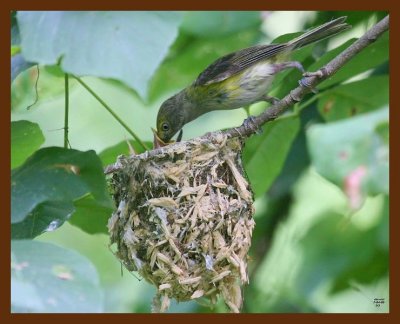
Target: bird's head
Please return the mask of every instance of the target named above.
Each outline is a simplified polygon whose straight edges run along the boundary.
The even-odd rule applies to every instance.
[[[175,134],[180,130],[181,130],[185,122],[184,115],[184,110],[183,103],[181,102],[179,94],[177,94],[166,100],[161,106],[158,113],[157,118],[157,135],[164,143],[168,143]]]

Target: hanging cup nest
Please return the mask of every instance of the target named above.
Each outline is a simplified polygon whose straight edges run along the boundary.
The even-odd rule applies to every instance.
[[[116,245],[115,253],[129,271],[136,271],[148,281],[157,287],[158,291],[153,303],[153,312],[167,311],[171,297],[179,301],[186,301],[202,298],[208,299],[213,305],[221,295],[232,312],[239,312],[242,304],[241,284],[248,283],[247,259],[254,222],[253,196],[244,172],[241,161],[242,141],[237,138],[228,139],[220,133],[209,136],[170,145],[157,150],[130,157],[120,156],[114,166],[110,182],[114,199],[118,208],[109,220],[108,225],[111,243]]]

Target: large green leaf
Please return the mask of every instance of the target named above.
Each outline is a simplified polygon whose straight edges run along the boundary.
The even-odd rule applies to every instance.
[[[17,16],[21,37],[22,53],[27,61],[48,65],[54,65],[61,58],[61,66],[64,71],[78,75],[90,75],[120,80],[136,90],[144,99],[147,94],[147,85],[158,66],[166,55],[170,46],[177,36],[181,13],[171,12],[142,11],[132,12],[104,11],[99,12],[87,11],[78,12],[74,11],[31,11],[29,12],[18,12]]]
[[[100,204],[94,199],[92,195],[87,195],[79,199],[74,202],[75,211],[69,219],[69,223],[73,224],[89,234],[102,233],[108,233],[107,223],[113,211],[113,208],[109,206],[104,206]]]
[[[312,162],[318,172],[324,177],[343,188],[352,204],[352,199],[361,200],[365,194],[374,195],[380,193],[389,193],[389,164],[388,127],[389,109],[385,108],[345,120],[322,125],[315,125],[309,128],[307,133],[309,150],[311,155]],[[362,202],[354,204],[356,208]]]
[[[41,130],[38,125],[38,124],[23,120],[19,121],[11,122],[11,168],[17,167],[21,164],[34,152],[42,145],[44,141],[44,137]]]
[[[294,140],[288,153],[282,169],[280,173],[271,186],[268,192],[268,196],[270,200],[273,199],[277,200],[281,199],[284,200],[291,195],[295,184],[304,171],[310,164],[310,160],[307,147],[305,131],[308,125],[322,121],[315,106],[311,108],[304,110],[299,114],[300,124],[298,133]],[[280,214],[283,210],[279,205],[275,214]],[[284,202],[282,203],[286,205],[288,203]]]
[[[105,180],[101,163],[94,151],[83,152],[55,147],[40,149],[21,166],[12,172],[11,185],[11,220],[12,224],[23,223],[14,228],[18,231],[12,233],[13,237],[33,237],[41,233],[46,226],[53,230],[62,224],[71,215],[71,205],[73,201],[89,193],[93,196],[98,205],[109,208],[113,206],[107,192]],[[25,229],[20,233],[18,229]],[[31,226],[31,230],[26,229]]]
[[[23,240],[19,241],[12,241],[11,248],[11,312],[49,312],[53,313],[103,312],[103,294],[99,282],[99,278],[96,270],[89,260],[77,253],[48,243],[34,241]]]
[[[360,113],[364,113],[381,107],[388,104],[389,100],[389,78],[387,75],[371,77],[358,81],[337,86],[324,92],[318,103],[318,108],[323,118],[329,121],[332,121],[347,118]]]
[[[362,230],[353,225],[351,222],[344,222],[342,215],[338,215],[333,213],[329,213],[311,227],[300,243],[304,254],[303,263],[296,281],[300,290],[306,295],[310,295],[321,283],[332,280],[332,285],[330,288],[330,293],[335,293],[351,287],[352,282],[362,283],[367,284],[375,281],[388,273],[389,265],[389,258],[388,251],[378,246],[380,224],[368,230]],[[389,216],[382,207],[382,219]],[[386,227],[386,237],[388,234],[388,227]]]
[[[11,234],[13,239],[19,239],[32,238],[46,231],[53,231],[63,224],[71,215],[75,209],[72,201],[48,201],[37,205],[22,221],[11,224]]]
[[[190,11],[185,13],[181,29],[185,32],[197,36],[209,38],[212,37],[219,37],[234,33],[251,27],[260,26],[261,22],[261,13],[258,11]]]
[[[248,139],[245,146],[243,154],[243,163],[256,197],[258,197],[265,193],[271,185],[273,181],[279,174],[282,168],[291,145],[298,132],[300,122],[298,117],[286,117],[267,123],[264,127],[264,132],[260,135],[255,135]]]

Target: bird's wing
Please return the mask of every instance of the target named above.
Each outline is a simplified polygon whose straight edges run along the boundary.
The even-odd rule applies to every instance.
[[[247,48],[221,57],[205,69],[198,77],[195,82],[195,85],[206,85],[222,81],[242,71],[248,67],[262,60],[268,59],[281,52],[287,48],[287,44],[273,44],[271,45],[259,45]]]

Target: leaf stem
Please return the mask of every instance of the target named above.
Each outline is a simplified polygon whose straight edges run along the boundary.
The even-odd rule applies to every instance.
[[[133,137],[145,150],[149,150],[149,149],[141,140],[126,124],[110,107],[110,106],[103,101],[89,86],[78,77],[77,76],[73,76],[94,98],[116,119],[125,129],[129,134],[133,136]]]
[[[64,148],[68,148],[69,140],[68,141],[69,123],[69,76],[66,72],[64,75],[65,79],[65,107],[64,126]]]

